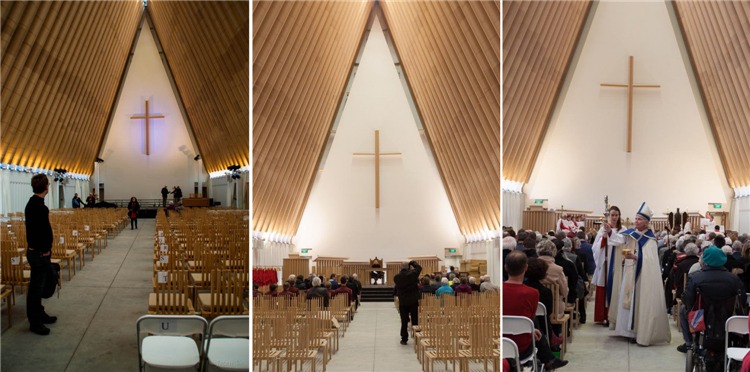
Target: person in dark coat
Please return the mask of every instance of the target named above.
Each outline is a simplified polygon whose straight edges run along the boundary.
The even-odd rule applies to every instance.
[[[735,301],[741,304],[746,304],[746,294],[744,286],[739,277],[729,272],[723,267],[726,262],[726,254],[720,249],[714,246],[710,246],[702,253],[702,269],[689,276],[686,288],[682,296],[683,304],[680,309],[681,315],[681,327],[685,344],[678,346],[677,350],[684,353],[693,345],[688,323],[688,311],[694,307],[700,293],[702,308],[706,309],[712,304],[718,304],[726,301],[732,305]],[[725,319],[712,319],[708,311],[704,319],[707,327],[717,334],[723,334]]]
[[[394,288],[399,300],[399,310],[401,318],[401,328],[400,333],[402,345],[407,345],[408,337],[408,333],[407,326],[411,317],[412,326],[418,325],[418,304],[419,296],[418,281],[422,268],[417,262],[412,260],[394,277],[395,288]]]
[[[320,278],[314,277],[311,282],[312,288],[307,291],[306,298],[307,300],[311,300],[312,298],[323,297],[323,306],[328,309],[330,297],[328,289],[320,285],[322,282]]]
[[[353,273],[351,279],[347,281],[346,285],[348,288],[352,290],[352,296],[355,302],[355,309],[358,309],[359,303],[359,296],[361,292],[361,284],[358,279],[358,275],[355,273]]]
[[[584,266],[587,275],[592,276],[595,270],[596,265],[594,259],[592,245],[586,239],[586,234],[582,231],[577,232],[577,237],[580,242],[580,246],[578,250],[579,254],[582,254],[585,258]]]
[[[135,229],[139,228],[138,227],[137,219],[137,215],[140,210],[140,205],[137,200],[135,196],[131,197],[130,201],[128,205],[128,214],[130,218],[131,222],[131,230],[133,230],[133,226],[135,225]]]
[[[419,288],[420,298],[422,298],[427,295],[434,295],[435,291],[431,288],[430,280],[428,276],[425,276],[420,279],[420,283]]]
[[[527,263],[528,267],[525,276],[526,278],[525,285],[535,289],[539,292],[539,300],[545,307],[548,315],[546,316],[547,327],[540,327],[540,330],[545,333],[547,329],[552,330],[552,328],[550,313],[552,312],[553,304],[553,295],[551,290],[543,285],[540,281],[546,277],[548,266],[547,262],[534,257],[528,259]],[[546,335],[551,344],[552,335]],[[541,317],[536,318],[541,325],[542,322]]]
[[[558,239],[553,241],[555,244],[557,249],[557,253],[555,257],[555,264],[562,267],[565,277],[566,275],[568,286],[568,295],[566,301],[569,304],[574,304],[577,298],[577,285],[579,276],[576,269],[575,264],[565,257],[563,249],[564,243]]]
[[[169,191],[166,185],[161,189],[161,193],[163,202],[162,208],[166,208],[167,204],[167,197],[170,192]]]
[[[48,276],[51,259],[51,251],[53,243],[53,233],[49,218],[49,210],[44,204],[44,199],[49,190],[49,181],[46,175],[39,174],[32,177],[31,184],[34,194],[30,198],[24,210],[25,218],[27,250],[26,255],[30,271],[30,278],[28,291],[26,299],[26,310],[31,332],[41,335],[48,335],[51,330],[44,325],[56,322],[57,318],[46,313],[42,304],[42,294],[44,283]]]
[[[692,266],[699,261],[699,257],[697,255],[699,250],[695,243],[688,243],[684,248],[685,255],[677,264],[673,271],[673,274],[676,292],[675,293],[676,298],[682,298],[684,289],[686,284],[684,280],[685,274],[688,274]]]

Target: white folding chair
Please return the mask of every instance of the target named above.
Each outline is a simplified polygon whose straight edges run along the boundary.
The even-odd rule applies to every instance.
[[[137,330],[139,361],[139,371],[143,371],[147,365],[151,369],[200,368],[201,354],[199,347],[205,338],[207,323],[204,318],[194,315],[144,315],[137,320]],[[200,345],[191,337],[199,335]]]
[[[728,342],[729,333],[735,333],[743,335],[750,333],[748,329],[748,316],[733,316],[726,320],[725,329],[725,356],[724,360],[725,372],[729,370],[729,364],[733,359],[741,362],[747,353],[750,352],[750,348],[745,348],[729,347]]]
[[[551,337],[549,333],[547,315],[548,317],[546,307],[543,303],[539,302],[537,308],[535,316],[542,316],[544,320],[545,334],[549,341],[551,342]]]
[[[519,353],[518,348],[515,342],[509,338],[503,337],[502,340],[502,352],[503,358],[508,359],[514,359],[516,367],[516,372],[522,372],[522,371],[519,359]]]
[[[532,361],[532,365],[533,371],[538,371],[536,353],[537,352],[536,343],[534,336],[534,325],[532,320],[528,318],[520,316],[503,316],[502,321],[502,330],[504,334],[516,335],[529,334],[532,342],[532,354],[518,363],[523,364],[529,361]]]
[[[250,347],[249,334],[249,315],[228,315],[217,317],[209,324],[205,347],[204,371],[208,371],[209,366],[223,370],[234,371],[249,371],[249,351]]]

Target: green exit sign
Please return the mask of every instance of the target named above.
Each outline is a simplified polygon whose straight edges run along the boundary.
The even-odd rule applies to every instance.
[[[454,248],[450,248],[449,251],[449,253],[456,253],[456,249]]]
[[[540,205],[544,203],[544,200],[542,199],[536,199],[534,202],[534,204],[536,204]]]
[[[301,249],[301,253],[304,254],[305,254],[309,253],[309,249]]]
[[[722,208],[722,204],[720,203],[713,203],[713,208],[716,209],[720,209]]]

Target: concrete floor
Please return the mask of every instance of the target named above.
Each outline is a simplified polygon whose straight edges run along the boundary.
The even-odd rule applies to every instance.
[[[67,282],[67,269],[63,268],[63,285],[60,295],[43,301],[47,313],[58,317],[57,323],[47,326],[52,330],[49,336],[41,336],[31,333],[26,317],[25,296],[17,292],[12,327],[8,327],[7,310],[4,303],[2,309],[2,333],[0,337],[1,371],[138,371],[138,356],[135,324],[139,317],[146,314],[148,294],[151,290],[153,243],[156,222],[152,219],[140,219],[138,230],[132,230],[128,227],[113,239],[109,240],[107,247],[91,261],[90,253],[86,256],[85,267]]]
[[[350,325],[344,337],[340,338],[340,349],[326,366],[326,371],[334,372],[338,371],[355,372],[375,371],[390,372],[417,372],[422,371],[422,367],[418,361],[414,348],[413,339],[409,339],[409,346],[400,345],[400,316],[392,303],[376,302],[361,303],[354,320]],[[434,366],[436,371],[451,371],[451,363],[446,370],[444,363],[436,362]],[[479,363],[471,363],[470,368],[472,372],[484,371],[483,366]],[[322,353],[319,353],[317,362],[316,371],[322,371]],[[301,370],[310,371],[309,363]],[[260,372],[256,365],[254,371]]]
[[[563,358],[568,360],[569,364],[559,371],[610,371],[649,372],[654,371],[665,372],[685,370],[685,355],[677,351],[676,347],[684,342],[674,322],[670,316],[671,343],[667,344],[644,347],[629,343],[625,338],[614,336],[612,331],[598,324],[593,323],[594,303],[592,298],[587,307],[587,314],[590,321],[582,325],[574,331],[574,337],[573,342],[568,344],[567,353]]]

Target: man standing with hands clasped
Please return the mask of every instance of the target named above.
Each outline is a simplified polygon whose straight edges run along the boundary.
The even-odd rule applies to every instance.
[[[26,304],[27,310],[27,315],[30,325],[30,331],[40,335],[48,335],[51,331],[43,324],[51,324],[57,322],[57,317],[47,315],[42,304],[42,289],[49,272],[53,234],[49,219],[49,210],[44,203],[44,197],[48,194],[49,181],[46,175],[38,174],[32,178],[31,184],[34,194],[29,200],[25,209],[25,217],[27,248],[26,257],[31,268],[30,281]]]
[[[422,268],[419,264],[412,260],[406,265],[402,269],[394,278],[395,287],[394,290],[394,295],[397,295],[399,300],[399,310],[401,318],[401,330],[400,332],[402,345],[407,345],[408,337],[409,333],[407,328],[410,317],[413,326],[418,325],[418,302],[419,298],[418,281]]]

